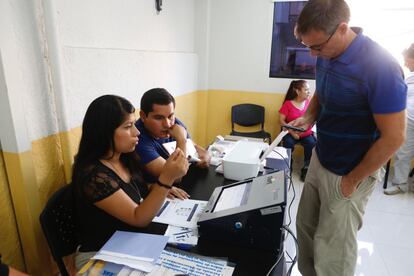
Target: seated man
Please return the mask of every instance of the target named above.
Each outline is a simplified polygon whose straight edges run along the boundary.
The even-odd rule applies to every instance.
[[[140,119],[137,121],[136,126],[140,132],[140,141],[135,149],[140,157],[146,173],[145,178],[150,183],[157,179],[160,174],[165,163],[169,155],[165,148],[161,145],[172,141],[176,141],[178,147],[187,155],[186,146],[186,140],[190,137],[183,123],[175,117],[174,111],[175,109],[175,99],[168,91],[162,88],[153,88],[144,93],[141,99],[140,114]],[[198,145],[194,144],[198,154],[200,161],[195,164],[200,167],[207,168],[209,165],[210,157],[207,151]]]

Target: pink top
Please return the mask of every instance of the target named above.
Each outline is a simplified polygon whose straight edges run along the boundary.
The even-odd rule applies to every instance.
[[[284,114],[286,117],[286,122],[288,123],[298,118],[303,115],[306,111],[310,101],[308,98],[305,102],[305,106],[302,110],[298,108],[293,104],[291,100],[286,101],[282,106],[279,111],[279,113]],[[300,139],[301,138],[306,137],[312,134],[313,132],[311,128],[313,127],[311,126],[304,132],[299,134]]]

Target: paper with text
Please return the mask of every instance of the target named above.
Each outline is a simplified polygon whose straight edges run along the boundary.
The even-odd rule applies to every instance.
[[[194,200],[188,199],[183,200],[175,199],[174,200],[166,199],[166,200],[157,215],[154,217],[153,222],[155,222],[177,226],[181,227],[192,228],[192,229],[197,228],[197,222],[200,215],[207,205],[207,201]]]

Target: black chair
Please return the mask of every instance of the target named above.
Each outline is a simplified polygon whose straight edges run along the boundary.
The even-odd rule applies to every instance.
[[[270,143],[271,139],[271,135],[264,130],[265,113],[265,109],[263,106],[252,104],[240,104],[232,106],[231,110],[232,130],[230,134],[231,135],[249,137],[256,138],[260,138],[269,143]],[[242,132],[234,130],[235,124],[243,126],[248,127],[260,124],[261,126],[261,130],[254,132]]]
[[[76,237],[76,226],[74,213],[74,206],[73,185],[69,184],[61,188],[56,192],[52,196],[48,201],[40,216],[40,223],[49,246],[53,258],[57,264],[60,272],[62,276],[70,276],[63,261],[63,257],[71,254],[75,252],[78,245],[78,241]]]

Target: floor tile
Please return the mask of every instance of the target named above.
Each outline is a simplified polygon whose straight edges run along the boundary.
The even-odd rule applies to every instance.
[[[385,265],[386,266],[390,276],[398,275],[399,276],[411,276],[414,274],[413,270],[414,260],[413,247],[409,248],[403,248],[396,246],[378,244],[377,246],[379,249],[384,259]],[[371,274],[374,275],[376,274]]]

